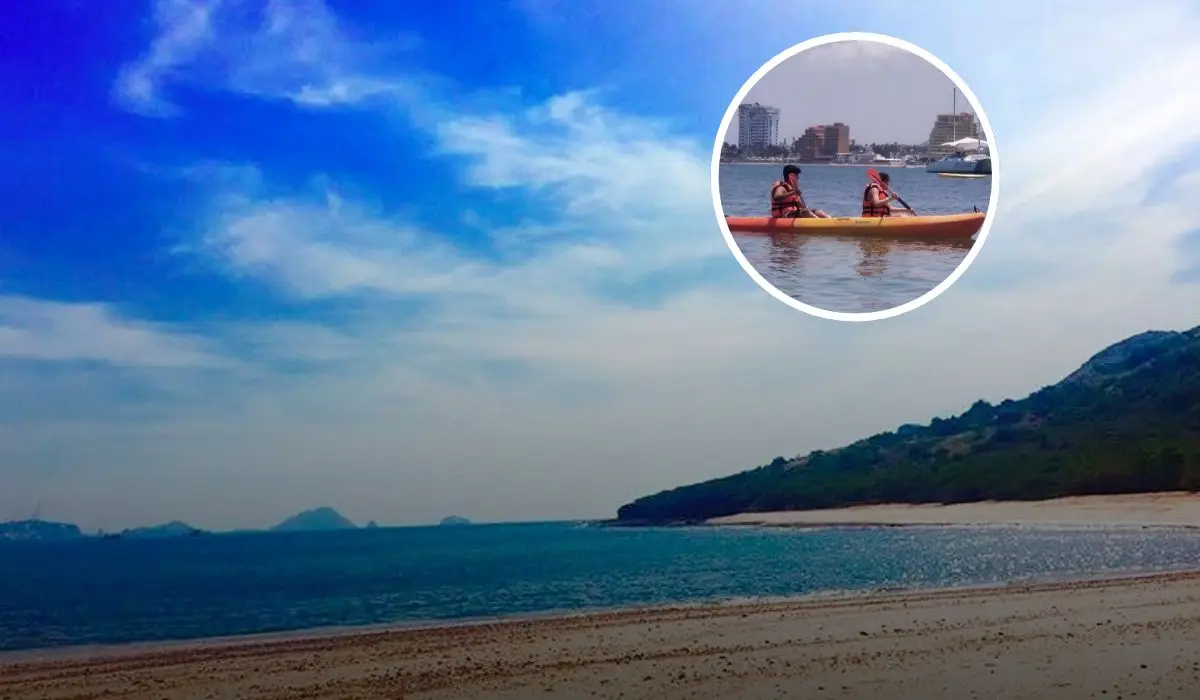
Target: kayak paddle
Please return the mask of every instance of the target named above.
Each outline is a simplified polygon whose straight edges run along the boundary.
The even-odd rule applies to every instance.
[[[916,212],[901,198],[893,192],[884,184],[879,176],[879,172],[872,168],[867,169],[867,176],[871,179],[886,192],[896,197],[897,201],[915,216]]]

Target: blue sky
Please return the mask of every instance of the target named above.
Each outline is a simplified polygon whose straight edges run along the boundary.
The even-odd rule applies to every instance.
[[[455,3],[422,13],[334,1],[92,3],[46,0],[4,14],[0,118],[6,161],[0,179],[0,518],[26,517],[40,502],[44,516],[108,529],[178,518],[212,528],[268,525],[302,508],[330,504],[356,520],[416,524],[456,512],[478,520],[603,517],[639,495],[962,409],[975,399],[1018,395],[1063,376],[1101,346],[1143,329],[1195,326],[1200,262],[1193,208],[1171,205],[1200,184],[1194,153],[1200,140],[1200,107],[1187,82],[1200,68],[1200,16],[1185,2],[1136,9],[1116,2],[991,6],[986,22],[948,17],[941,3],[884,6],[863,26],[859,7],[808,3],[563,2]],[[815,35],[849,30],[888,32],[934,51],[971,85],[993,125],[1003,168],[998,219],[976,263],[953,289],[917,312],[874,324],[840,324],[798,314],[765,294],[739,269],[717,229],[709,191],[709,157],[720,118],[743,81],[774,53]]]

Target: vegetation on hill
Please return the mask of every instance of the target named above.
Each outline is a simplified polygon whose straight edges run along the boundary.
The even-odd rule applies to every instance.
[[[1183,332],[1147,332],[1108,347],[1058,384],[1046,387],[1021,400],[1006,400],[996,406],[979,400],[964,413],[922,426],[907,425],[836,450],[818,451],[794,459],[779,458],[756,469],[647,496],[619,508],[617,521],[625,524],[691,522],[737,513],[826,508],[881,503],[956,503],[989,500],[1037,500],[1064,496],[1200,489],[1200,329]]]

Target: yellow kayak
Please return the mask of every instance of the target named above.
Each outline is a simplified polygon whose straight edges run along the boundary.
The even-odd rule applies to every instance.
[[[985,218],[985,212],[947,215],[879,217],[796,218],[746,217],[727,216],[726,221],[731,232],[737,234],[795,234],[930,239],[968,239],[979,231]]]

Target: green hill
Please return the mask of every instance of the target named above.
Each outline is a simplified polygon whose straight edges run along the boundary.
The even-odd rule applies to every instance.
[[[1183,332],[1149,331],[1108,347],[1058,384],[1046,387],[1021,400],[1007,400],[995,406],[980,400],[963,414],[924,425],[906,425],[835,450],[819,451],[794,459],[779,458],[756,469],[647,496],[619,508],[617,522],[625,524],[691,522],[738,513],[826,508],[879,503],[955,503],[988,500],[1037,500],[1064,496],[1200,489],[1200,329]]]

